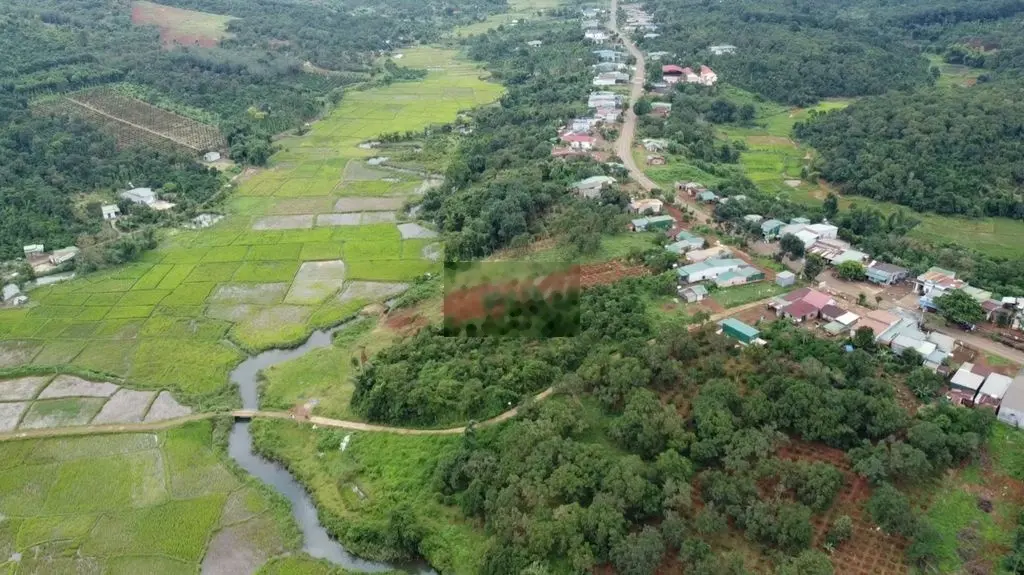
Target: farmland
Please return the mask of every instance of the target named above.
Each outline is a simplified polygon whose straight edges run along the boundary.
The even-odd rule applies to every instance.
[[[185,46],[210,47],[216,46],[220,40],[228,36],[226,29],[232,17],[177,8],[144,1],[132,2],[131,11],[132,23],[139,26],[156,26],[160,31],[161,41],[165,47]]]
[[[272,557],[297,548],[299,535],[284,505],[263,487],[237,475],[222,460],[213,442],[213,425],[207,421],[157,433],[5,442],[0,447],[0,558],[12,572],[37,573],[179,573],[211,570],[215,572],[250,572]]]
[[[64,114],[76,116],[95,124],[112,134],[121,148],[125,148],[143,145],[181,150],[186,152],[199,153],[209,150],[223,149],[227,144],[217,128],[158,108],[109,88],[97,88],[42,100],[34,104],[34,111],[43,113]]]
[[[33,366],[99,373],[143,389],[168,389],[186,404],[197,405],[224,392],[229,370],[248,352],[299,343],[313,330],[339,323],[373,301],[393,295],[397,284],[409,281],[426,272],[439,270],[439,264],[424,254],[437,240],[404,235],[396,222],[359,224],[383,220],[378,214],[394,215],[394,207],[412,194],[422,179],[409,173],[369,166],[364,161],[374,153],[356,145],[383,132],[414,130],[453,119],[458,111],[493,101],[501,92],[500,86],[482,81],[477,67],[456,60],[454,51],[419,47],[406,53],[405,65],[431,66],[425,80],[354,92],[343,104],[305,135],[282,139],[282,151],[272,158],[270,167],[243,181],[229,203],[228,217],[212,229],[172,231],[140,262],[31,291],[33,307],[0,311],[0,369]],[[278,216],[297,218],[301,225],[267,226],[263,218]],[[374,282],[369,289],[345,290],[359,281]]]

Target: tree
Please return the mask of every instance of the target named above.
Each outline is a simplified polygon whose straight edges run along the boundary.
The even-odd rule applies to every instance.
[[[912,371],[906,380],[907,385],[917,398],[923,401],[928,401],[936,397],[939,391],[944,384],[943,378],[931,370],[925,367],[918,367]]]
[[[872,350],[875,346],[875,336],[874,332],[870,327],[862,326],[855,331],[853,339],[853,343],[856,348],[864,350]]]
[[[934,570],[943,544],[941,535],[930,521],[922,519],[918,521],[912,540],[906,552],[909,561],[924,572],[930,572]]]
[[[866,271],[864,266],[862,263],[855,261],[845,261],[836,267],[837,276],[847,281],[860,281],[864,279],[866,275]]]
[[[789,254],[792,259],[798,259],[804,256],[805,250],[805,246],[802,240],[793,234],[787,233],[780,238],[780,248],[784,254]]]
[[[834,569],[828,556],[815,549],[802,551],[798,556],[786,560],[786,561],[777,572],[777,575],[834,575]]]
[[[839,208],[838,198],[835,194],[830,192],[828,194],[823,202],[822,208],[825,218],[831,220],[838,214]]]
[[[805,259],[803,273],[805,279],[812,281],[824,270],[826,263],[824,259],[819,255],[815,254],[808,254]]]
[[[850,539],[853,532],[853,521],[849,515],[842,515],[835,520],[830,527],[827,534],[826,539],[827,544],[833,548]]]
[[[945,293],[934,300],[940,315],[948,321],[963,327],[971,327],[983,320],[986,314],[980,303],[964,291],[957,289]]]
[[[612,561],[618,573],[625,575],[648,575],[655,572],[661,561],[665,548],[664,542],[658,530],[650,526],[645,526],[640,533],[632,533],[627,536],[612,551]]]
[[[644,116],[650,113],[652,109],[651,102],[645,98],[641,98],[634,104],[633,109],[634,113],[638,116]]]
[[[741,105],[738,111],[737,120],[742,123],[747,124],[751,123],[754,119],[756,115],[756,109],[754,105],[750,103]]]
[[[885,483],[876,488],[867,505],[868,510],[874,521],[888,533],[898,534],[910,537],[914,532],[917,521],[912,511],[909,501],[906,496],[889,483]]]

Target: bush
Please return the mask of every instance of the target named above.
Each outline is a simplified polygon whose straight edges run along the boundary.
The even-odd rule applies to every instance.
[[[909,537],[914,534],[917,526],[917,520],[912,511],[909,501],[906,496],[890,484],[886,483],[877,488],[867,504],[868,510],[874,521],[888,533],[901,535]]]
[[[850,516],[846,515],[842,515],[833,522],[826,536],[826,542],[829,547],[834,548],[851,538],[853,531],[853,522]]]

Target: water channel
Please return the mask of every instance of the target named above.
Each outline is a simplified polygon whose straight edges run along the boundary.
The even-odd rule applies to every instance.
[[[328,561],[351,571],[378,572],[398,570],[421,575],[437,575],[425,564],[394,564],[361,559],[351,554],[337,541],[331,537],[319,521],[316,508],[309,494],[284,467],[262,457],[254,452],[249,421],[235,421],[229,437],[229,455],[246,471],[276,490],[290,501],[293,515],[303,535],[303,550],[311,556]],[[294,349],[280,350],[270,350],[248,358],[231,372],[230,381],[239,387],[243,409],[256,410],[259,406],[259,372],[280,363],[298,358],[314,350],[331,346],[334,333],[347,327],[343,325],[333,329],[314,332],[306,342]]]

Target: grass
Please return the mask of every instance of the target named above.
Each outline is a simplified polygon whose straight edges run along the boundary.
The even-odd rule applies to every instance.
[[[972,86],[976,83],[978,78],[983,72],[983,70],[966,66],[945,63],[940,55],[936,54],[926,54],[931,66],[939,68],[940,73],[937,84],[944,87],[968,87]]]
[[[245,513],[232,521],[259,527],[259,531],[237,541],[235,550],[241,553],[296,550],[297,530],[283,504],[254,481],[236,477],[223,462],[214,444],[212,422],[198,422],[167,432],[155,434],[130,434],[4,442],[0,446],[0,537],[1,562],[17,552],[22,555],[21,565],[0,563],[0,570],[22,573],[197,573],[207,548],[226,517],[239,515],[236,502],[245,502]],[[183,483],[202,487],[184,492],[165,488]]]
[[[711,294],[712,299],[728,309],[791,291],[794,287],[782,287],[771,281],[762,281],[749,284],[719,289]]]
[[[429,562],[441,572],[465,573],[478,572],[488,542],[483,534],[463,518],[459,510],[439,504],[432,492],[431,478],[438,460],[457,447],[462,438],[455,436],[404,436],[392,434],[347,433],[341,430],[320,429],[313,433],[291,422],[262,420],[253,422],[252,428],[257,449],[286,464],[313,495],[324,527],[356,554],[372,553],[377,549],[372,542],[383,536],[391,511],[399,505],[409,505],[425,535],[420,547]],[[346,435],[352,435],[344,453],[337,447]],[[354,493],[353,486],[366,495],[362,499]]]

